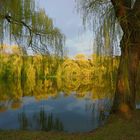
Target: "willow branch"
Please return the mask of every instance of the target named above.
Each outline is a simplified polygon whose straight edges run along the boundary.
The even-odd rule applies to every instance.
[[[34,29],[29,25],[25,23],[25,22],[21,20],[21,21],[15,19],[9,15],[0,15],[1,17],[2,18],[7,20],[9,22],[7,23],[19,25],[20,27],[20,25],[25,27],[29,32],[30,36],[29,46],[32,47],[34,46],[32,46],[32,42],[33,34],[36,34],[34,35],[39,36],[39,40],[42,46],[44,46],[47,51],[47,54],[49,54],[49,49],[48,51],[47,45],[44,44],[42,40],[42,36],[47,36],[45,35],[49,34],[41,31],[38,31]]]

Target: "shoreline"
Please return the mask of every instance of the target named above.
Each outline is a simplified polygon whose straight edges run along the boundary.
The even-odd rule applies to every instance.
[[[110,116],[108,122],[103,126],[94,130],[89,132],[79,133],[70,133],[53,131],[51,132],[33,131],[1,131],[0,129],[0,140],[139,140],[140,138],[140,110],[136,110],[134,113],[133,118],[129,119],[123,119],[121,116],[113,114]]]

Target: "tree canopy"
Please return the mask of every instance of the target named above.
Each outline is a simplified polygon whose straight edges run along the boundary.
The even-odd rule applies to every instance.
[[[0,3],[0,40],[2,44],[5,41],[16,41],[24,50],[25,51],[29,48],[30,48],[35,52],[39,52],[43,54],[48,54],[52,52],[58,55],[62,55],[63,50],[62,49],[64,42],[65,38],[58,28],[54,27],[52,19],[47,16],[44,9],[41,9],[36,6],[37,5],[35,0],[11,0],[13,1],[5,0],[1,0]]]
[[[120,51],[118,49],[118,47],[120,43],[119,41],[121,40],[123,34],[123,30],[121,25],[120,27],[120,21],[126,21],[126,16],[128,15],[122,16],[121,16],[117,15],[117,11],[119,13],[120,11],[120,15],[123,13],[123,10],[120,10],[120,7],[125,8],[130,10],[129,13],[129,15],[131,11],[131,14],[133,9],[136,0],[76,0],[78,6],[78,11],[82,14],[83,18],[83,21],[84,25],[88,23],[88,25],[92,26],[93,31],[95,36],[95,44],[97,51],[98,54],[112,54],[116,53],[119,54],[121,53],[116,51]],[[115,5],[117,5],[115,8],[113,1],[115,1]]]

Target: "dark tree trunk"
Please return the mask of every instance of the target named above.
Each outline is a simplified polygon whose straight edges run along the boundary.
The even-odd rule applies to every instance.
[[[121,51],[121,55],[120,62],[118,70],[118,74],[116,86],[116,90],[113,107],[113,111],[118,112],[126,113],[131,110],[134,110],[136,105],[135,104],[136,91],[137,89],[136,85],[138,69],[139,65],[140,49],[140,48],[137,43],[130,43],[134,45],[129,45],[125,44],[127,41],[125,37],[123,37],[121,41],[121,46],[122,50]],[[140,47],[140,42],[139,45]]]
[[[136,85],[138,69],[139,65],[140,55],[140,1],[136,0],[134,7],[131,10],[131,4],[128,4],[129,2],[125,0],[112,0],[112,3],[114,7],[116,14],[116,16],[122,28],[123,32],[123,37],[120,44],[121,50],[121,57],[119,66],[118,71],[118,77],[116,85],[116,92],[115,94],[113,108],[112,107],[113,112],[117,112],[126,113],[130,112],[135,109],[135,104],[136,92],[137,88]]]

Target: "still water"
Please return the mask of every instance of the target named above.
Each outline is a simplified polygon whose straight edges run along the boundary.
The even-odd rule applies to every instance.
[[[101,126],[106,122],[108,118],[111,105],[111,96],[112,96],[106,88],[100,89],[98,93],[96,92],[97,88],[93,87],[92,82],[88,83],[85,88],[85,85],[79,85],[73,84],[73,89],[70,83],[66,86],[65,84],[60,88],[58,83],[54,80],[44,80],[46,81],[41,81],[33,88],[27,84],[22,85],[20,82],[16,83],[13,82],[9,83],[0,83],[0,129],[5,130],[31,130],[54,131],[79,132],[86,132],[91,131]],[[105,95],[105,89],[107,90]]]

